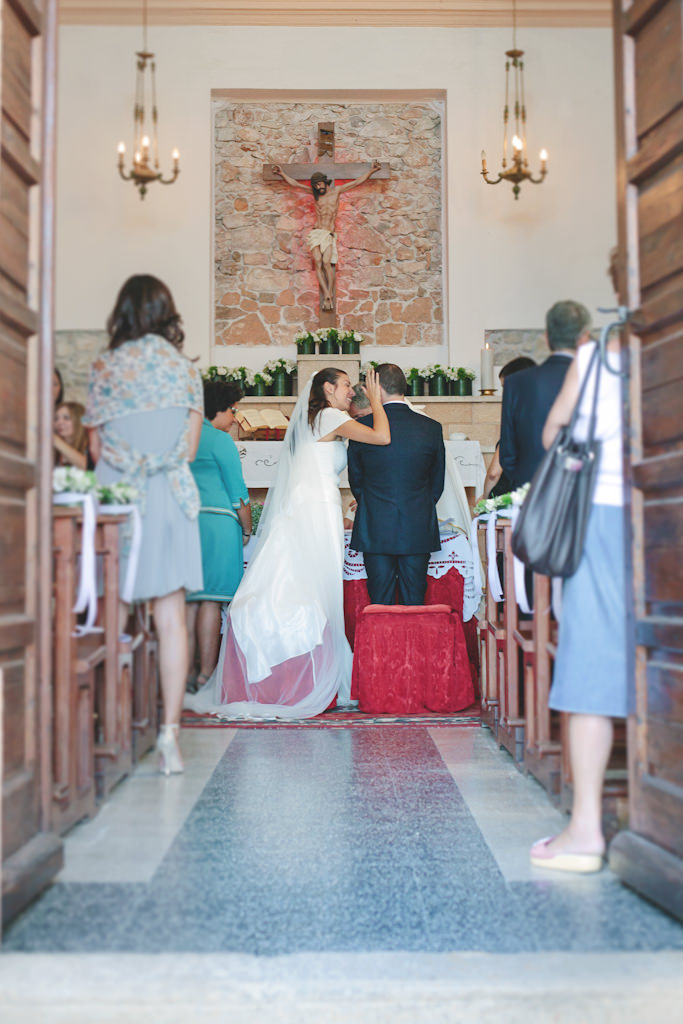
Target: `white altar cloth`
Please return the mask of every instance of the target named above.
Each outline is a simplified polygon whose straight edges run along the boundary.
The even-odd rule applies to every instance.
[[[478,611],[482,595],[481,580],[477,580],[469,538],[461,533],[441,535],[441,550],[430,554],[428,569],[428,575],[438,579],[445,575],[450,569],[455,568],[464,577],[463,614],[463,621],[469,621]],[[345,534],[345,551],[343,573],[344,580],[367,579],[362,553],[355,551],[349,547],[351,534],[349,530]]]
[[[236,441],[241,461],[245,483],[248,488],[267,488],[273,485],[282,444],[280,441]],[[483,491],[486,469],[479,441],[454,441],[446,440],[445,445],[448,458],[452,460],[458,471],[464,487],[473,487],[478,495]],[[340,480],[340,487],[348,487],[348,477],[345,469]]]

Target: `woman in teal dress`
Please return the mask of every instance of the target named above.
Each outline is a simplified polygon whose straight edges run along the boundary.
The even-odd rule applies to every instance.
[[[201,504],[199,518],[203,573],[203,588],[187,595],[189,637],[198,636],[200,671],[196,681],[201,686],[207,681],[217,662],[220,639],[220,623],[221,605],[232,600],[243,574],[243,547],[251,535],[251,514],[248,491],[244,481],[238,449],[228,432],[234,422],[237,404],[243,396],[239,386],[233,382],[204,381],[204,400],[205,414],[197,454],[191,468],[199,490]]]

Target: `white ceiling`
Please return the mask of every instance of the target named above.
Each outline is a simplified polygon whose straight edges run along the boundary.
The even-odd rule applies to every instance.
[[[332,25],[487,27],[511,25],[512,0],[288,0],[147,0],[149,23],[171,25]],[[517,21],[519,26],[536,27],[606,27],[611,25],[612,0],[517,0]],[[59,0],[60,23],[75,25],[141,25],[143,0]]]

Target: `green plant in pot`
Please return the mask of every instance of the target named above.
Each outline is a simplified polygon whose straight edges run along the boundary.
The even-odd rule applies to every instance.
[[[341,335],[341,349],[343,354],[360,354],[360,346],[364,340],[364,336],[359,332],[350,330]]]
[[[275,360],[271,360],[265,364],[264,371],[268,373],[272,378],[272,393],[277,396],[285,396],[292,395],[293,391],[293,374],[296,369],[296,363],[292,360],[282,357]]]
[[[296,335],[294,340],[297,347],[297,351],[299,355],[304,355],[315,354],[316,346],[316,337],[311,331],[302,331]]]
[[[441,397],[448,395],[448,383],[447,368],[439,364],[430,364],[420,371],[421,376],[427,380],[428,388],[428,392],[430,396]]]
[[[366,379],[367,373],[369,369],[376,369],[379,364],[379,362],[375,360],[369,360],[362,364],[359,369],[359,378],[362,383]]]
[[[454,376],[450,380],[451,394],[457,396],[472,396],[472,383],[476,376],[475,372],[459,366],[454,372]]]
[[[420,370],[416,367],[411,367],[406,374],[407,388],[407,396],[416,397],[422,397],[424,394],[424,380]]]
[[[318,340],[318,353],[321,355],[334,355],[339,353],[339,348],[340,334],[337,328],[332,327],[330,328],[323,328],[319,329],[315,332]]]
[[[262,397],[268,394],[273,382],[273,379],[270,373],[264,368],[262,371],[258,371],[254,373],[254,387],[253,394],[258,397]]]

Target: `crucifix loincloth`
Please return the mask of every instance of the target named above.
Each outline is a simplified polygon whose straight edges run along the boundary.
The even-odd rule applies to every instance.
[[[307,237],[307,241],[310,251],[319,246],[321,254],[324,254],[329,247],[332,246],[332,254],[329,262],[335,265],[338,261],[338,254],[335,233],[319,228],[315,228],[310,231]]]

